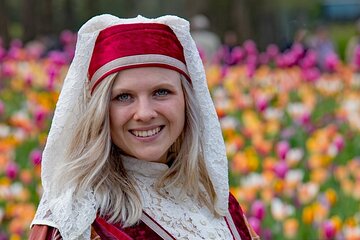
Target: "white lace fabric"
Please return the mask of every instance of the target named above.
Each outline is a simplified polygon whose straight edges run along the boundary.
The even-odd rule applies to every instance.
[[[186,196],[178,200],[180,189],[172,188],[163,193],[166,196],[161,196],[155,189],[155,183],[168,169],[168,165],[161,163],[154,163],[123,156],[124,162],[124,166],[127,171],[136,181],[142,196],[143,210],[154,219],[173,236],[177,239],[187,239],[191,240],[204,239],[232,239],[232,236],[223,217],[217,218],[211,213],[207,207],[201,205],[190,196]]]
[[[74,130],[75,126],[81,115],[84,102],[88,96],[84,96],[84,88],[88,88],[88,81],[87,72],[95,41],[100,31],[114,25],[132,23],[160,23],[168,25],[175,33],[183,47],[186,63],[195,93],[195,97],[200,106],[200,116],[205,125],[205,129],[200,129],[204,145],[204,151],[206,166],[218,197],[216,207],[222,210],[224,215],[228,212],[228,174],[226,153],[219,122],[216,113],[207,85],[204,68],[194,42],[190,35],[189,24],[186,20],[173,16],[165,16],[158,18],[150,19],[140,16],[129,19],[122,19],[106,14],[94,17],[84,24],[78,32],[78,39],[74,58],[66,77],[56,107],[53,119],[42,158],[42,183],[44,192],[32,224],[44,224],[58,228],[64,240],[85,239],[90,239],[90,227],[95,218],[98,207],[91,189],[82,196],[73,197],[74,188],[68,189],[61,197],[55,198],[51,187],[54,183],[52,177],[57,164],[65,159],[65,152],[69,147],[69,137]],[[163,215],[170,218],[179,219],[178,215]]]

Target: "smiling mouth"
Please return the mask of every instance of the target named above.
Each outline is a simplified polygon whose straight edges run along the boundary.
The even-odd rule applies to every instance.
[[[153,136],[159,133],[164,127],[165,126],[160,126],[158,127],[157,127],[153,129],[140,131],[136,130],[130,130],[129,132],[133,135],[137,137],[139,137],[144,138]]]

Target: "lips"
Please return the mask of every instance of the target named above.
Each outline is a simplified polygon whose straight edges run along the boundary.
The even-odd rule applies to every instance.
[[[143,130],[129,130],[130,133],[135,136],[138,137],[142,138],[151,137],[159,133],[164,127],[165,126],[159,126],[151,129]]]

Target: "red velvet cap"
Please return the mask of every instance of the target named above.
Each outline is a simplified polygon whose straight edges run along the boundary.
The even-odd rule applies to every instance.
[[[157,23],[136,23],[132,24],[126,24],[116,25],[105,29],[100,32],[97,38],[88,70],[88,74],[91,85],[91,93],[104,78],[112,73],[131,68],[152,66],[168,68],[177,71],[182,74],[190,81],[183,52],[182,46],[174,33],[169,26]]]

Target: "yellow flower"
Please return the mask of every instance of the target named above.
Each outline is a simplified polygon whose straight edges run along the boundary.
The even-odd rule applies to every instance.
[[[328,171],[326,169],[322,168],[319,168],[315,169],[311,172],[310,177],[311,181],[319,184],[320,185],[324,183],[328,178]]]
[[[330,220],[332,221],[335,227],[337,233],[338,232],[341,230],[342,225],[342,221],[340,217],[338,216],[332,216]]]
[[[311,224],[313,222],[314,216],[313,208],[310,206],[306,206],[303,210],[302,217],[302,221],[306,224]]]
[[[283,224],[284,233],[285,237],[289,239],[293,239],[297,234],[299,225],[298,221],[294,218],[290,218],[290,219],[285,220]]]
[[[337,194],[335,190],[333,189],[327,189],[325,192],[325,196],[328,201],[332,207],[336,202],[337,200]]]

